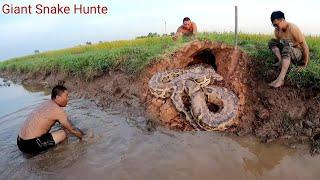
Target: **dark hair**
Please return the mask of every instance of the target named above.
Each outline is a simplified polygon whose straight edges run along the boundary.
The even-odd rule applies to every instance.
[[[184,19],[183,17],[183,22],[188,21],[190,21],[190,18],[189,17],[185,17]]]
[[[62,85],[57,85],[52,89],[51,98],[52,100],[56,99],[56,96],[60,96],[63,92],[67,90],[67,88]]]
[[[274,11],[273,13],[272,11],[271,18],[271,22],[272,22],[276,19],[285,19],[285,16],[283,12],[279,11]]]

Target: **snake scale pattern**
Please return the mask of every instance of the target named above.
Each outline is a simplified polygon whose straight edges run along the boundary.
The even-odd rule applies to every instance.
[[[204,64],[199,64],[183,69],[178,69],[161,72],[156,73],[149,81],[150,92],[157,98],[165,99],[170,98],[177,110],[185,115],[186,119],[193,128],[197,130],[218,130],[237,116],[238,107],[239,101],[236,95],[231,91],[226,88],[213,85],[210,85],[217,81],[222,81],[223,77],[214,71],[214,70],[211,66]],[[218,106],[220,108],[215,112],[211,111],[208,105],[210,103]],[[188,96],[190,100],[190,107],[186,107],[182,97]]]

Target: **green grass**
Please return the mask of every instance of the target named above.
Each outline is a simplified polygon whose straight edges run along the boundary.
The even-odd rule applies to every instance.
[[[13,72],[24,73],[30,72],[33,73],[38,73],[63,72],[89,79],[102,72],[114,69],[122,69],[129,73],[135,73],[139,71],[152,60],[160,59],[164,55],[174,51],[181,46],[183,42],[174,43],[170,37],[157,37],[155,38],[150,38],[131,40],[108,42],[91,45],[81,46],[65,49],[55,51],[51,51],[33,55],[11,59],[0,63],[0,70],[5,70]]]
[[[120,69],[130,73],[137,73],[153,60],[158,60],[180,48],[191,39],[182,39],[177,42],[173,42],[170,36],[165,37],[161,37],[145,38],[132,40],[116,41],[76,47],[37,54],[11,59],[4,62],[0,62],[0,70],[11,71],[21,73],[38,73],[63,72],[72,75],[82,77],[88,80],[103,72],[114,69]],[[290,71],[288,76],[290,81],[294,84],[300,87],[309,86],[313,86],[320,87],[320,38],[307,36],[307,41],[311,54],[311,59],[307,68],[300,72]],[[274,60],[274,57],[266,45],[273,35],[255,34],[249,34],[239,33],[239,47],[252,57],[265,62],[265,69],[269,68]],[[234,41],[234,35],[231,33],[201,33],[196,37],[200,40],[208,40],[217,41],[232,45]]]
[[[307,36],[306,40],[310,50],[310,59],[307,68],[306,68],[299,72],[293,70],[294,68],[288,73],[289,80],[295,85],[299,87],[313,87],[320,88],[320,37],[311,36]],[[240,48],[252,57],[265,62],[263,69],[271,68],[272,63],[274,63],[275,58],[271,51],[268,48],[268,42],[274,35],[256,34],[249,34],[239,33],[239,39],[238,44]],[[218,41],[226,43],[232,45],[234,44],[234,35],[231,33],[205,33],[201,34],[197,37],[201,40],[207,40]]]

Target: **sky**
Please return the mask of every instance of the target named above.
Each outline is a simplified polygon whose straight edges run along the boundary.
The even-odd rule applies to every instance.
[[[284,11],[287,21],[297,24],[305,35],[320,35],[320,13],[319,9],[320,5],[320,1],[314,0],[297,1],[297,0],[218,0],[128,0],[30,0],[1,0],[0,5],[8,4],[19,5],[30,5],[34,6],[39,3],[46,5],[54,5],[58,4],[72,6],[75,4],[82,4],[86,6],[102,5],[108,7],[108,13],[105,15],[34,15],[6,15],[0,12],[0,61],[25,55],[31,54],[36,50],[45,51],[58,49],[75,46],[89,41],[95,43],[101,41],[108,41],[129,39],[133,39],[137,36],[146,35],[150,32],[165,33],[165,21],[167,33],[175,32],[178,26],[182,25],[182,19],[187,16],[196,23],[200,32],[207,32],[216,31],[221,32],[234,30],[234,6],[237,5],[239,14],[239,30],[243,32],[254,33],[265,33],[269,34],[273,33],[273,28],[270,21],[270,15],[272,11],[279,10]]]

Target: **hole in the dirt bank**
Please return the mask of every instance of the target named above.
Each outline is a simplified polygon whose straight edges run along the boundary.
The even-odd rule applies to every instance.
[[[122,92],[121,87],[120,89],[119,87],[115,89],[113,93],[113,95],[117,95],[121,93]]]
[[[216,113],[220,111],[222,110],[220,109],[224,108],[220,105],[219,105],[212,103],[207,103],[208,108],[211,112]]]
[[[314,141],[319,141],[320,139],[320,133],[318,133],[314,135],[313,138]]]
[[[185,107],[186,107],[189,112],[190,110],[191,105],[190,98],[190,97],[185,94],[182,96],[182,98],[184,106]]]
[[[215,70],[217,70],[216,61],[215,55],[211,52],[213,51],[209,49],[205,49],[205,50],[200,51],[196,53],[191,57],[193,57],[193,61],[187,65],[190,66],[197,64],[203,63],[211,65]]]

